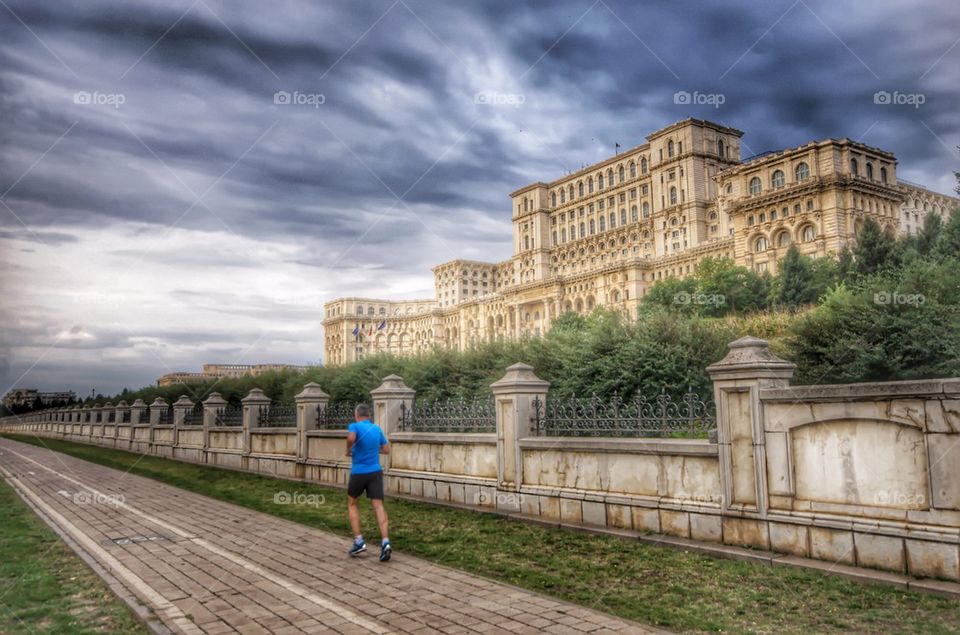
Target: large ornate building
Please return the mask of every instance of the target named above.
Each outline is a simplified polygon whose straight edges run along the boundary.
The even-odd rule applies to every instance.
[[[898,233],[917,232],[926,213],[949,214],[960,201],[897,179],[894,154],[846,139],[817,141],[741,161],[741,131],[704,120],[686,119],[650,134],[646,143],[549,183],[536,182],[511,193],[514,256],[500,263],[457,260],[435,266],[435,298],[409,302],[356,297],[341,298],[325,304],[325,364],[343,364],[377,352],[408,354],[438,346],[463,348],[476,341],[543,333],[555,317],[567,311],[588,312],[598,304],[631,312],[652,284],[669,276],[689,276],[704,257],[723,257],[755,270],[773,272],[791,243],[812,257],[832,256],[854,241],[867,216]]]

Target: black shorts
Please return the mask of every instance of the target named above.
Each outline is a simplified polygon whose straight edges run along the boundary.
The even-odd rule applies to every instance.
[[[347,490],[349,496],[353,498],[358,498],[365,492],[370,500],[384,500],[383,472],[381,471],[367,473],[357,474],[350,473]]]

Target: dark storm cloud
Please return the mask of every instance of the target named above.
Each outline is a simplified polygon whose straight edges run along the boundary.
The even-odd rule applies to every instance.
[[[148,289],[169,275],[186,283],[136,301],[150,308],[177,299],[192,308],[167,320],[212,319],[191,329],[136,325],[167,358],[164,363],[192,368],[208,357],[239,355],[263,328],[272,347],[260,355],[294,355],[323,346],[312,304],[317,293],[407,296],[430,290],[429,267],[456,257],[502,259],[511,254],[508,193],[535,180],[547,181],[643,141],[648,133],[689,116],[704,118],[744,130],[744,155],[830,137],[848,137],[895,152],[901,174],[948,192],[960,137],[957,97],[960,7],[947,0],[830,2],[825,0],[638,2],[621,0],[520,3],[508,0],[456,3],[410,0],[261,3],[220,0],[93,0],[58,3],[7,0],[0,17],[0,196],[27,227],[0,205],[0,240],[10,245],[2,284],[7,296],[34,292],[26,277],[46,272],[52,280],[88,263],[83,253],[41,269],[37,237],[56,253],[83,245],[111,259],[81,277],[94,281],[76,292],[94,294],[122,279],[125,288]],[[72,326],[48,297],[25,304],[22,316],[3,307],[2,379],[10,380],[31,365],[17,346],[35,351]],[[111,382],[161,374],[142,369],[148,350],[119,330],[77,317],[78,324],[95,324],[63,345],[111,356]],[[874,104],[876,91],[921,93],[926,101],[920,108]],[[677,91],[724,96],[720,107],[674,103]],[[523,97],[520,106],[484,104],[476,96],[487,91]],[[269,275],[281,265],[312,279],[275,282]],[[66,358],[51,354],[37,368],[52,378]],[[277,92],[314,98],[313,104],[274,103]],[[290,286],[279,299],[249,284]],[[296,346],[297,326],[314,338]],[[79,95],[114,101],[76,104]],[[71,368],[63,381],[87,381]],[[144,318],[142,308],[117,320]],[[138,361],[123,360],[127,348]]]

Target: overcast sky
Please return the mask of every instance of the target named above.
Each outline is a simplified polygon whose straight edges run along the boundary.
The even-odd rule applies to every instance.
[[[457,257],[497,261],[511,256],[508,192],[536,180],[550,180],[613,153],[614,144],[637,145],[652,131],[691,115],[743,129],[746,154],[798,145],[814,139],[845,136],[895,152],[901,176],[949,194],[960,141],[960,4],[952,0],[645,2],[392,1],[0,0],[0,291],[0,384],[91,392],[139,387],[172,370],[198,370],[202,362],[317,362],[322,357],[322,303],[338,296],[433,297],[431,266]],[[893,103],[874,103],[877,91],[887,91]],[[675,103],[680,90],[699,103]]]

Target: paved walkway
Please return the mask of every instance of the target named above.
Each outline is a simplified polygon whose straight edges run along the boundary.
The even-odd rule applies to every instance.
[[[404,555],[400,544],[390,563],[379,563],[372,548],[364,558],[347,558],[348,539],[41,448],[0,438],[0,473],[83,557],[106,570],[121,594],[125,592],[152,610],[163,629],[179,633],[429,633],[544,633],[649,633],[650,628]]]

